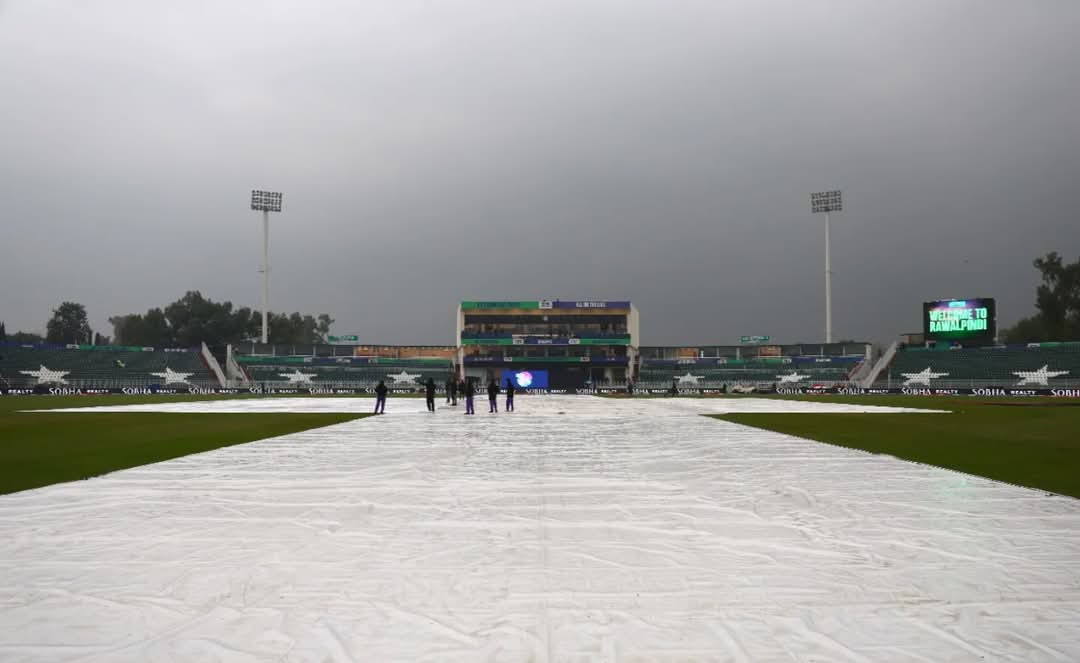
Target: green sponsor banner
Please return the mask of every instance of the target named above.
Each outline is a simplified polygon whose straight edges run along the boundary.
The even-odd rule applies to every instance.
[[[770,341],[771,336],[765,335],[755,335],[751,336],[740,336],[740,343],[755,343],[766,342]]]
[[[487,346],[508,346],[515,345],[533,347],[541,347],[545,346],[560,347],[579,345],[598,346],[610,345],[627,346],[630,342],[630,337],[585,338],[559,339],[555,342],[549,343],[528,342],[524,339],[516,343],[514,338],[462,338],[462,345]]]
[[[329,343],[355,343],[359,342],[359,335],[345,335],[337,336],[331,335],[327,337]]]
[[[461,301],[461,309],[540,309],[539,301],[533,301]]]

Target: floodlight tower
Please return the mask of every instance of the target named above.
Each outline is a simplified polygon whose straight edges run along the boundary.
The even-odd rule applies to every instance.
[[[840,190],[811,193],[811,201],[812,213],[825,213],[825,343],[832,343],[832,330],[831,259],[830,246],[831,242],[830,235],[830,212],[837,212],[842,211],[842,198]]]
[[[275,192],[259,190],[251,190],[251,209],[263,212],[263,265],[262,269],[263,277],[262,322],[262,331],[261,340],[264,344],[268,342],[269,275],[269,255],[268,251],[269,243],[269,225],[268,218],[269,212],[281,212],[282,192]]]

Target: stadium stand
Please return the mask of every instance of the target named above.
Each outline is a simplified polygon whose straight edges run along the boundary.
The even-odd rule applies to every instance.
[[[875,386],[925,386],[946,388],[993,387],[1014,387],[1018,386],[1071,388],[1080,386],[1080,343],[1036,343],[1025,345],[1010,345],[981,348],[945,349],[930,349],[919,347],[905,347],[897,352],[890,366],[878,376]]]
[[[430,377],[441,387],[453,373],[453,363],[447,359],[408,359],[353,357],[340,357],[334,358],[303,356],[284,357],[250,356],[235,356],[236,360],[253,384],[264,388],[281,387],[372,388],[382,379],[391,388],[417,389]]]
[[[806,387],[810,386],[827,387],[849,384],[871,355],[870,346],[865,343],[841,344],[746,345],[734,346],[642,346],[637,386],[643,389],[669,389],[674,381],[679,389],[731,389],[736,386],[762,388],[777,386]]]
[[[43,385],[57,385],[75,388],[111,388],[165,386],[180,388],[186,385],[207,388],[221,386],[196,349],[162,349],[122,346],[64,345],[45,344],[34,345],[0,343],[0,386],[17,389],[32,388]]]
[[[679,388],[694,388],[717,389],[739,385],[831,386],[846,384],[852,372],[860,365],[864,358],[860,357],[786,357],[767,359],[748,359],[708,360],[642,360],[638,387],[648,389],[669,388],[674,380]]]

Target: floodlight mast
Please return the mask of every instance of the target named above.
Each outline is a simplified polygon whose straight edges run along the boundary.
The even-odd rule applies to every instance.
[[[268,341],[269,276],[269,225],[268,218],[269,212],[281,212],[282,193],[259,190],[251,190],[251,209],[263,212],[263,264],[262,269],[263,277],[262,328],[261,341],[265,345]]]
[[[831,279],[832,275],[831,262],[830,213],[842,211],[842,196],[839,190],[811,193],[812,213],[825,213],[825,219],[825,343],[832,343],[832,308]]]

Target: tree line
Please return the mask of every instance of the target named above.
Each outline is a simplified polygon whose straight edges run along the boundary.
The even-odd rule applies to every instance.
[[[1050,252],[1045,256],[1035,259],[1032,264],[1040,272],[1042,283],[1037,287],[1035,305],[1036,313],[1019,321],[1012,327],[1002,330],[1000,336],[1007,343],[1023,343],[1057,341],[1080,341],[1080,258],[1070,264],[1065,264],[1058,252]]]
[[[24,343],[39,343],[115,345],[162,347],[196,347],[203,343],[212,346],[260,341],[261,337],[261,313],[248,307],[236,307],[229,301],[217,302],[205,297],[198,291],[188,291],[183,297],[163,307],[152,308],[141,314],[135,313],[109,317],[113,332],[112,338],[95,332],[90,327],[85,306],[76,302],[64,301],[56,308],[47,322],[45,336],[26,332],[7,334],[3,322],[0,322],[0,340]],[[328,314],[275,313],[268,314],[268,339],[270,343],[293,344],[324,344],[334,321]]]

